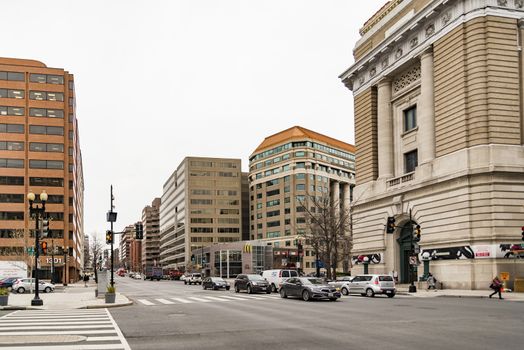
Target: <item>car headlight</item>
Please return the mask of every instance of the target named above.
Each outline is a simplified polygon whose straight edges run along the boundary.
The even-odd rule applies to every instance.
[[[322,293],[322,290],[319,288],[313,288],[312,291],[318,293]]]
[[[258,285],[258,283],[256,282],[252,282],[252,285]]]

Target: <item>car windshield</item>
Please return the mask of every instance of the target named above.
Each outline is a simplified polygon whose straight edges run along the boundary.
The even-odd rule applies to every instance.
[[[252,281],[265,281],[265,280],[262,276],[256,275],[247,275],[248,279]]]
[[[324,283],[325,282],[321,279],[317,278],[300,278],[300,280],[303,284],[308,285],[323,285]]]
[[[379,276],[379,281],[393,281],[393,278],[390,276]]]

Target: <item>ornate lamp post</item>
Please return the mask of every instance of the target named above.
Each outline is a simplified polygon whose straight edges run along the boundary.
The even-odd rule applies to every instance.
[[[430,259],[431,261],[430,253],[426,251],[422,254],[422,258],[424,266],[424,279],[427,280],[429,273],[429,269]]]
[[[45,214],[45,203],[48,198],[47,192],[43,191],[39,196],[41,203],[41,207],[34,206],[35,194],[31,192],[26,196],[29,201],[29,212],[31,217],[35,216],[35,295],[31,302],[32,306],[43,306],[43,300],[39,298],[39,275],[38,271],[39,251],[39,240],[41,232],[41,220]]]
[[[363,258],[364,270],[364,274],[368,274],[369,273],[368,268],[369,262],[369,258],[370,257],[366,256]]]

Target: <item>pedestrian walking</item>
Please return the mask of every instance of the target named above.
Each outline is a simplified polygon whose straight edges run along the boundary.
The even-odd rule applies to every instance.
[[[432,290],[436,290],[436,283],[437,281],[435,277],[430,273],[428,273],[427,281],[428,285],[427,290],[434,289]]]
[[[492,298],[492,296],[498,293],[499,297],[499,299],[503,299],[501,294],[502,288],[502,281],[497,277],[499,276],[495,276],[491,283],[490,288],[494,290],[494,292],[488,296],[490,297],[488,298]]]
[[[86,274],[84,274],[83,279],[85,287],[87,287],[87,283],[89,280],[89,276]]]
[[[398,283],[398,273],[397,271],[393,271],[393,277],[395,281],[395,283]]]

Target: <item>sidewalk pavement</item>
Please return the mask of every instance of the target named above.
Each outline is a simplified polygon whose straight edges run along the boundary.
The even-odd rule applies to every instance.
[[[94,282],[88,283],[88,287],[84,287],[83,281],[65,286],[61,285],[56,285],[54,292],[50,293],[39,292],[39,296],[43,301],[43,306],[31,306],[31,301],[34,297],[34,292],[21,294],[15,293],[10,293],[8,300],[8,306],[0,306],[0,310],[39,310],[76,309],[107,308],[131,305],[133,303],[127,297],[117,292],[115,303],[106,304],[104,298],[95,298],[95,292],[96,286]]]
[[[489,298],[489,296],[494,290],[468,290],[446,289],[437,290],[417,289],[417,293],[409,293],[407,288],[402,288],[402,287],[397,289],[397,294],[402,295],[409,295],[414,297],[425,298],[439,297],[462,298]],[[505,300],[514,301],[520,301],[524,302],[524,293],[507,292],[503,292],[502,296]],[[498,299],[498,293],[491,298]]]

